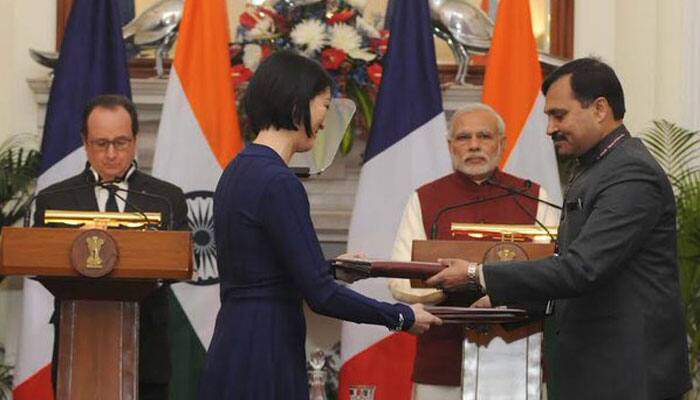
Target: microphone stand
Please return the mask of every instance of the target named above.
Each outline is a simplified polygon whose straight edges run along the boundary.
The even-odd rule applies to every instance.
[[[529,183],[525,190],[521,191],[511,187],[502,184],[492,179],[490,179],[485,182],[508,192],[512,194],[524,197],[550,206],[559,210],[562,210],[562,206],[553,203],[539,198],[531,195],[525,192],[530,188],[532,184],[531,181],[525,181]]]
[[[440,218],[445,212],[453,210],[458,208],[465,207],[481,203],[499,199],[512,196],[513,193],[508,192],[506,193],[497,195],[474,200],[469,201],[462,203],[446,207],[441,209],[436,215],[431,226],[431,240],[435,240],[437,236],[438,223]]]
[[[146,222],[149,222],[143,210],[133,204],[133,202],[128,202],[125,197],[117,195],[116,191],[120,191],[129,194],[140,195],[165,202],[168,208],[168,220],[166,226],[167,230],[172,230],[174,225],[173,208],[169,199],[164,196],[153,194],[143,191],[142,192],[119,187],[114,184],[119,181],[113,181],[109,182],[104,182],[98,183],[98,185],[108,190],[115,190],[115,196],[124,201],[126,205],[133,207],[137,212],[144,216]]]
[[[509,186],[504,185],[492,179],[486,180],[486,182],[516,196],[521,196],[538,202],[543,203],[560,210],[563,208],[552,203],[518,190]],[[514,198],[516,205],[526,214],[533,219],[535,223],[545,231],[552,241],[552,243],[556,243],[556,239],[545,225],[534,215],[521,204],[518,202],[517,198]],[[527,180],[526,183],[527,190],[531,185],[531,181]]]
[[[29,227],[31,215],[32,205],[40,196],[52,195],[77,190],[96,187],[98,183],[92,182],[86,182],[88,183],[73,186],[65,188],[61,188],[52,190],[43,190],[33,195],[29,202],[27,206],[27,211],[24,216],[23,221],[23,227]]]
[[[125,204],[125,206],[128,205],[134,208],[138,214],[142,216],[147,226],[151,226],[151,222],[147,215],[145,211],[126,199],[127,198],[117,193],[117,191],[122,190],[127,190],[119,187],[113,184],[109,183],[103,183],[98,185],[106,189],[116,197],[123,201]]]

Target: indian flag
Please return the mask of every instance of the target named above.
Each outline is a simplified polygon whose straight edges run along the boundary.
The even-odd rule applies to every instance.
[[[229,30],[225,0],[211,0],[201,1],[187,0],[185,4],[173,67],[170,74],[156,145],[153,169],[153,175],[180,186],[185,193],[189,207],[188,221],[193,234],[196,271],[193,280],[172,285],[173,299],[170,316],[173,375],[171,382],[171,399],[196,399],[199,372],[212,336],[217,312],[220,305],[215,243],[213,233],[213,192],[223,169],[243,147],[238,123],[229,59]]]
[[[544,112],[544,97],[541,93],[542,74],[539,62],[536,44],[532,30],[529,2],[525,0],[500,0],[492,43],[489,53],[483,92],[483,102],[489,104],[504,118],[506,126],[507,143],[500,167],[507,172],[538,182],[547,193],[550,201],[556,204],[562,204],[562,196],[557,163],[553,143],[546,135],[547,118]],[[547,369],[551,371],[556,367],[551,362],[554,349],[553,341],[548,339],[554,331],[553,321],[547,319],[545,324],[544,343],[544,354],[547,358]],[[528,394],[539,394],[539,383],[528,387]],[[541,340],[538,335],[529,337],[529,345],[538,345]]]
[[[489,52],[482,99],[484,103],[491,105],[503,118],[506,124],[507,143],[500,167],[506,172],[533,180],[541,185],[547,192],[551,201],[559,205],[562,201],[557,162],[552,142],[546,134],[547,118],[544,112],[544,97],[541,93],[542,73],[538,58],[537,47],[532,30],[529,3],[524,0],[504,0],[499,2],[498,11],[491,48]]]

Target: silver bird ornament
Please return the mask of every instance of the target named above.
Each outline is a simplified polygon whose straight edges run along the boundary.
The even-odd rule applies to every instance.
[[[487,14],[466,0],[429,0],[432,22],[435,35],[445,41],[453,53],[458,65],[458,70],[454,80],[458,84],[465,84],[469,60],[471,55],[482,55],[488,53],[491,45],[494,24]],[[564,64],[565,60],[545,53],[539,53],[539,61],[555,68]]]
[[[128,57],[133,58],[143,50],[155,49],[156,71],[157,77],[163,77],[164,73],[163,66],[163,61],[167,56],[176,38],[184,7],[184,0],[160,0],[122,27],[122,35],[125,41]],[[57,65],[59,53],[29,49],[30,57],[40,64],[52,69]]]

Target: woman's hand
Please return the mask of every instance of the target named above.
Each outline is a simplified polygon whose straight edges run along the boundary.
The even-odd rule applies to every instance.
[[[442,320],[431,314],[425,310],[422,304],[421,303],[410,305],[414,313],[415,321],[411,328],[407,331],[413,334],[419,335],[423,333],[429,329],[433,325],[442,325]]]
[[[365,274],[347,269],[341,268],[335,268],[335,279],[348,283],[352,283],[358,280],[367,278],[368,276]],[[349,252],[336,257],[336,260],[344,260],[350,262],[358,260],[367,260],[367,255],[363,252],[358,251],[356,252]]]
[[[367,254],[361,251],[352,251],[354,252],[350,252],[342,254],[336,257],[337,260],[345,260],[350,261],[361,260],[367,260]]]

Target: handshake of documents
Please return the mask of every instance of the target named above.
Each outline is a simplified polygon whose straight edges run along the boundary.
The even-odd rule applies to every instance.
[[[379,260],[372,260],[357,258],[339,258],[332,260],[332,265],[336,271],[336,276],[342,275],[354,277],[349,281],[373,277],[400,278],[423,281],[443,270],[447,266],[436,262],[414,262]],[[507,308],[484,308],[462,307],[432,306],[426,306],[425,310],[438,317],[446,324],[479,325],[508,323],[526,320],[528,316],[526,310]]]

